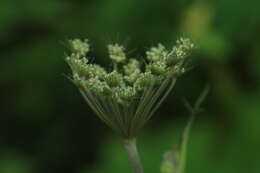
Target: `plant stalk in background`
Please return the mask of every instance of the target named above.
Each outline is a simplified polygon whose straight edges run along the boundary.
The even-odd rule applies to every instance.
[[[112,61],[113,69],[107,70],[97,64],[89,63],[89,58],[87,54],[89,51],[89,44],[87,39],[83,41],[78,39],[70,40],[69,42],[72,53],[65,58],[72,71],[72,80],[77,86],[88,104],[100,119],[120,135],[124,140],[125,148],[128,153],[131,164],[135,173],[142,173],[143,171],[136,147],[136,137],[139,131],[152,116],[172,90],[178,77],[184,73],[186,61],[191,52],[194,47],[193,43],[188,38],[180,38],[176,43],[171,50],[167,50],[161,43],[146,52],[147,59],[145,63],[141,64],[137,59],[128,59],[123,46],[118,44],[113,44],[107,45],[109,56]]]
[[[201,105],[205,99],[208,94],[209,90],[209,86],[207,84],[192,107],[186,99],[184,99],[184,103],[190,114],[190,118],[185,128],[184,129],[179,142],[177,146],[172,149],[172,150],[165,153],[164,156],[163,160],[161,164],[161,173],[185,173],[186,163],[187,148],[190,130],[196,115],[202,111]]]

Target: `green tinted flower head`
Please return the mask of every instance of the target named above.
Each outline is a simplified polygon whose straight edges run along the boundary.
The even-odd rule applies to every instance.
[[[90,48],[88,43],[88,39],[86,39],[83,41],[82,41],[79,39],[73,39],[75,40],[71,40],[69,41],[71,49],[72,49],[72,51],[81,56],[85,56],[84,55],[89,52],[89,48]]]
[[[84,81],[84,88],[88,90],[94,94],[94,95],[99,96],[105,96],[111,93],[111,89],[106,82],[102,81],[97,77],[93,77],[89,79]]]
[[[136,71],[140,72],[140,62],[138,60],[134,59],[129,59],[129,60],[128,64],[127,64],[123,66],[124,72],[126,75],[131,75],[133,73],[138,72]]]
[[[113,61],[117,63],[121,63],[125,61],[126,60],[126,56],[124,52],[125,48],[122,46],[118,44],[111,44],[107,46],[109,47],[108,48],[109,56],[112,60]]]
[[[139,69],[134,70],[136,71],[132,71],[134,72],[128,75],[125,75],[124,78],[126,82],[132,85],[135,83],[135,82],[139,77],[141,73]]]
[[[77,72],[78,74],[79,75],[83,75],[81,74],[85,73],[85,69],[88,67],[86,67],[88,64],[88,60],[84,57],[80,57],[80,55],[78,54],[72,53],[71,55],[66,57],[66,60],[67,62],[70,66],[73,72]]]
[[[138,60],[134,59],[129,59],[129,62],[125,65],[123,66],[124,74],[125,74],[124,78],[129,84],[133,84],[138,78],[141,72],[140,66],[140,62]]]
[[[165,47],[160,43],[159,43],[157,47],[153,47],[149,50],[146,52],[147,58],[148,60],[156,62],[156,61],[160,61],[161,59],[167,55],[167,51]]]
[[[117,87],[114,91],[114,98],[116,99],[117,103],[124,105],[122,106],[126,106],[130,105],[128,103],[133,101],[137,94],[136,95],[136,91],[134,87],[129,86],[125,86],[123,87]]]
[[[163,75],[167,73],[168,69],[167,69],[168,67],[165,61],[163,60],[157,60],[159,61],[153,62],[147,65],[147,71],[149,71],[153,74],[158,75]]]
[[[192,51],[195,47],[191,40],[187,38],[180,38],[180,39],[176,41],[176,44],[171,51],[166,57],[166,61],[169,66],[172,66],[177,64],[178,63],[185,61],[187,57],[191,54]]]
[[[90,63],[87,57],[89,50],[88,40],[81,41],[80,39],[71,40],[70,43],[72,51],[70,55],[65,58],[72,71],[72,79],[79,89],[88,104],[100,119],[125,138],[131,138],[136,136],[138,132],[142,127],[151,117],[165,99],[172,89],[177,78],[185,72],[184,62],[191,52],[194,47],[193,43],[188,39],[184,38],[180,38],[176,43],[172,50],[167,50],[161,43],[146,52],[148,63],[142,64],[136,59],[127,59],[124,47],[118,44],[108,45],[108,50],[109,56],[116,67],[111,71],[107,70],[96,64]]]
[[[146,89],[150,86],[154,85],[154,84],[156,80],[156,75],[155,77],[152,73],[151,75],[151,72],[144,72],[143,74],[142,72],[134,84],[134,88],[135,87],[137,91],[142,91]]]
[[[114,71],[111,72],[106,74],[105,76],[105,80],[108,84],[108,85],[112,87],[123,86],[125,85],[123,78],[123,75],[120,73],[114,70]]]

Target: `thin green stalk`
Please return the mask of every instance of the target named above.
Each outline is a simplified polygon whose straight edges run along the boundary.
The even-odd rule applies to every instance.
[[[136,145],[136,138],[133,138],[129,139],[124,139],[124,146],[128,154],[129,160],[131,164],[133,169],[133,173],[143,173],[143,168],[140,160],[138,151]]]
[[[188,123],[183,132],[180,147],[181,147],[180,156],[180,164],[177,172],[180,173],[185,173],[186,164],[187,148],[189,137],[189,135],[191,127],[197,113],[198,114],[201,110],[201,105],[205,99],[208,94],[210,88],[207,84],[196,101],[194,105],[195,106],[191,106],[187,101],[188,100],[184,100],[184,102],[187,108],[190,112],[190,119]]]
[[[183,132],[182,137],[181,149],[180,156],[180,163],[178,171],[178,173],[185,173],[186,167],[186,160],[187,152],[187,148],[189,137],[190,130],[195,117],[195,114],[191,114],[191,117],[188,123]]]

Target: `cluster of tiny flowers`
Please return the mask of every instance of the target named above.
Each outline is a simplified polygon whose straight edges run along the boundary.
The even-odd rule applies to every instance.
[[[153,47],[149,50],[146,52],[147,58],[148,60],[153,61],[157,61],[161,60],[161,58],[166,56],[167,55],[167,51],[165,47],[166,46],[163,46],[160,42],[157,47]]]
[[[127,64],[123,66],[125,76],[124,77],[125,80],[130,84],[134,84],[136,80],[137,80],[140,75],[141,71],[140,68],[140,64],[138,60],[134,59],[129,59],[129,63],[127,63]]]
[[[70,41],[72,50],[74,52],[79,56],[84,56],[89,50],[89,48],[88,39],[86,39],[83,41],[82,41],[79,39],[75,39]]]
[[[122,46],[118,44],[113,44],[115,45],[110,44],[112,45],[108,45],[108,49],[110,58],[115,62],[117,63],[121,63],[125,61],[126,60],[126,56],[124,50],[125,48]]]
[[[158,85],[163,79],[170,78],[176,78],[185,71],[183,64],[185,59],[190,53],[190,52],[194,47],[193,43],[188,38],[180,38],[176,43],[176,45],[169,52],[161,43],[146,52],[148,62],[146,63],[144,72],[141,71],[141,63],[136,59],[126,59],[125,48],[121,45],[117,44],[113,44],[108,45],[108,51],[110,59],[121,69],[116,68],[109,72],[100,66],[95,64],[90,64],[86,57],[89,50],[88,40],[81,41],[80,39],[71,40],[70,45],[72,49],[72,54],[66,58],[66,59],[72,70],[73,74],[73,79],[77,85],[90,91],[95,95],[114,98],[120,104],[130,102],[134,99],[138,98],[142,95],[142,91],[149,87]]]
[[[184,63],[194,46],[190,39],[184,38],[180,38],[171,50],[167,50],[166,47],[160,44],[146,51],[147,58],[142,64],[139,60],[131,58],[127,58],[124,46],[117,44],[111,44],[107,46],[108,50],[108,56],[112,61],[113,67],[110,71],[96,64],[90,63],[88,59],[88,55],[90,48],[88,40],[83,40],[77,39],[69,41],[72,53],[65,58],[72,71],[72,80],[78,87],[86,100],[91,107],[102,120],[125,136],[132,136],[137,132],[133,129],[139,128],[146,122],[156,109],[155,102],[161,102],[173,87],[177,77],[184,73],[185,71]]]

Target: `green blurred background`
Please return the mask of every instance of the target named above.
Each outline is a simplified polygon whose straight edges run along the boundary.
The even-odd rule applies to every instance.
[[[69,73],[69,69],[64,60],[66,50],[65,41],[72,38],[89,38],[92,46],[91,56],[96,57],[95,62],[105,65],[109,62],[106,51],[106,45],[110,42],[117,42],[125,44],[129,51],[129,56],[136,58],[142,58],[146,49],[160,42],[170,47],[181,36],[189,36],[195,41],[198,48],[192,57],[192,65],[193,69],[180,78],[175,88],[167,100],[141,133],[138,139],[142,162],[147,173],[158,173],[163,153],[171,148],[176,142],[188,118],[188,113],[182,101],[183,97],[193,102],[207,82],[211,85],[211,91],[204,105],[205,111],[197,117],[191,133],[191,139],[189,145],[187,173],[260,173],[260,167],[260,35],[260,1],[217,0],[213,1],[199,0],[64,0],[0,0],[0,80],[1,95],[0,104],[0,173],[131,173],[130,167],[119,137],[101,123],[86,104],[75,86],[64,76]]]

